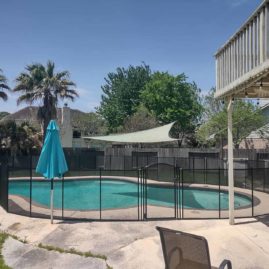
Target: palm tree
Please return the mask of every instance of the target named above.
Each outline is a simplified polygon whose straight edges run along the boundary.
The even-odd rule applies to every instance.
[[[41,140],[42,140],[39,134],[35,128],[31,126],[28,122],[24,122],[20,124],[18,124],[14,121],[10,121],[1,122],[0,125],[0,144],[4,144],[7,148],[9,148],[12,155],[16,155],[16,153],[29,153],[32,148],[34,147],[38,149],[41,148]]]
[[[2,100],[7,101],[8,97],[6,93],[2,90],[8,90],[10,89],[6,83],[7,83],[7,81],[6,77],[2,74],[1,75],[2,71],[0,68],[0,99],[4,99]]]
[[[45,131],[47,127],[50,120],[56,118],[57,114],[57,110],[56,110],[59,99],[63,100],[66,99],[73,101],[78,95],[77,91],[74,88],[76,84],[69,79],[69,71],[64,71],[55,73],[55,64],[49,60],[46,66],[39,64],[33,64],[26,66],[26,72],[21,73],[16,79],[16,85],[13,92],[22,92],[21,96],[18,98],[17,103],[19,104],[25,102],[31,105],[36,102],[41,101],[41,105],[38,111],[38,117],[42,123],[44,138],[45,136]]]

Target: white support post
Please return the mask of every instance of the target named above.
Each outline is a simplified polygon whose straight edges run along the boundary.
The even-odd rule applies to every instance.
[[[253,68],[254,68],[258,65],[256,64],[257,62],[257,21],[256,23],[257,19],[255,18],[253,22],[253,30],[252,28],[253,32]]]
[[[233,100],[232,96],[230,96],[228,105],[227,109],[228,115],[228,180],[229,200],[229,223],[230,225],[234,225],[234,175],[233,156],[233,138],[232,129],[233,125],[232,120]]]
[[[236,57],[235,55],[236,59],[236,80],[239,76],[239,38],[237,35],[236,40]]]
[[[249,70],[252,70],[253,64],[253,22],[251,22],[249,28]]]
[[[246,38],[245,43],[246,41],[245,52],[245,72],[248,72],[250,70],[249,67],[249,25],[246,29]]]
[[[217,91],[220,87],[219,86],[219,73],[220,75],[219,68],[219,59],[217,56],[215,64],[216,72],[215,70],[216,78],[216,85]]]
[[[265,9],[265,33],[264,40],[265,38],[264,43],[265,49],[264,54],[265,60],[269,59],[269,5],[267,2]]]
[[[261,65],[264,61],[264,41],[265,27],[264,23],[265,19],[265,13],[263,8],[260,14],[260,18],[259,23],[260,21],[259,30],[259,47],[260,57],[259,61]]]

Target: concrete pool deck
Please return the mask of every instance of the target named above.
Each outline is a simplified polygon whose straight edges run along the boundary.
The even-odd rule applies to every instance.
[[[50,268],[107,268],[105,263],[102,259],[80,257],[70,254],[60,254],[37,248],[38,243],[60,247],[64,249],[72,248],[84,252],[91,251],[92,253],[106,255],[107,259],[106,263],[114,269],[138,269],[145,269],[150,268],[163,269],[164,266],[159,235],[155,229],[156,225],[205,236],[208,241],[212,263],[213,267],[218,267],[222,260],[226,258],[231,260],[235,269],[267,269],[269,264],[269,216],[236,220],[236,225],[230,226],[227,220],[189,220],[167,221],[132,222],[68,222],[56,221],[52,226],[48,219],[35,219],[7,213],[0,207],[0,229],[28,241],[26,245],[9,239],[4,243],[3,255],[7,264],[14,268],[41,268],[33,266],[47,261]],[[58,259],[58,262],[51,262]]]

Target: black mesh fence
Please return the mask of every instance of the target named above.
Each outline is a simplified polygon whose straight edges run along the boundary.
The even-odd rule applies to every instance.
[[[145,216],[147,219],[151,219],[166,218],[164,219],[176,218],[177,198],[177,191],[176,184],[179,180],[179,177],[177,176],[176,167],[161,159],[161,163],[150,164],[144,169],[145,173],[145,197],[146,209]]]
[[[0,162],[0,205],[6,210],[8,210],[8,168],[6,164],[1,164]]]
[[[228,172],[224,163],[217,159],[205,158],[158,158],[154,156],[117,157],[107,156],[95,156],[94,160],[81,155],[79,159],[69,155],[68,159],[69,171],[63,179],[54,179],[54,217],[61,219],[112,220],[176,219],[229,218]],[[1,205],[10,212],[33,217],[41,217],[50,218],[50,181],[45,179],[35,172],[37,161],[36,156],[14,157],[12,161],[8,160],[8,165],[1,165],[0,199]],[[234,205],[236,217],[250,217],[269,213],[269,169],[264,162],[242,162],[234,171]]]

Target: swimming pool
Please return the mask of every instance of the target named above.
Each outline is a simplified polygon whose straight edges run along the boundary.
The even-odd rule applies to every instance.
[[[114,179],[102,179],[101,190],[101,198],[100,195],[100,183],[99,179],[77,180],[65,180],[64,185],[64,193],[62,193],[62,182],[55,180],[54,187],[54,208],[62,208],[62,197],[64,197],[63,203],[66,210],[100,210],[100,204],[102,209],[116,209],[134,207],[138,205],[138,187],[136,183],[132,182]],[[183,203],[185,209],[215,210],[219,210],[219,198],[220,200],[220,208],[224,210],[228,209],[228,192],[221,192],[219,197],[218,190],[202,188],[185,187],[183,194]],[[152,185],[148,185],[147,190],[147,204],[157,206],[174,207],[174,188],[168,186]],[[49,207],[50,203],[50,181],[46,180],[32,182],[32,202],[45,207]],[[29,190],[30,185],[30,181],[20,180],[11,180],[9,183],[9,194],[17,195],[29,200],[30,194]],[[235,208],[239,208],[251,206],[251,199],[245,195],[235,193]]]

